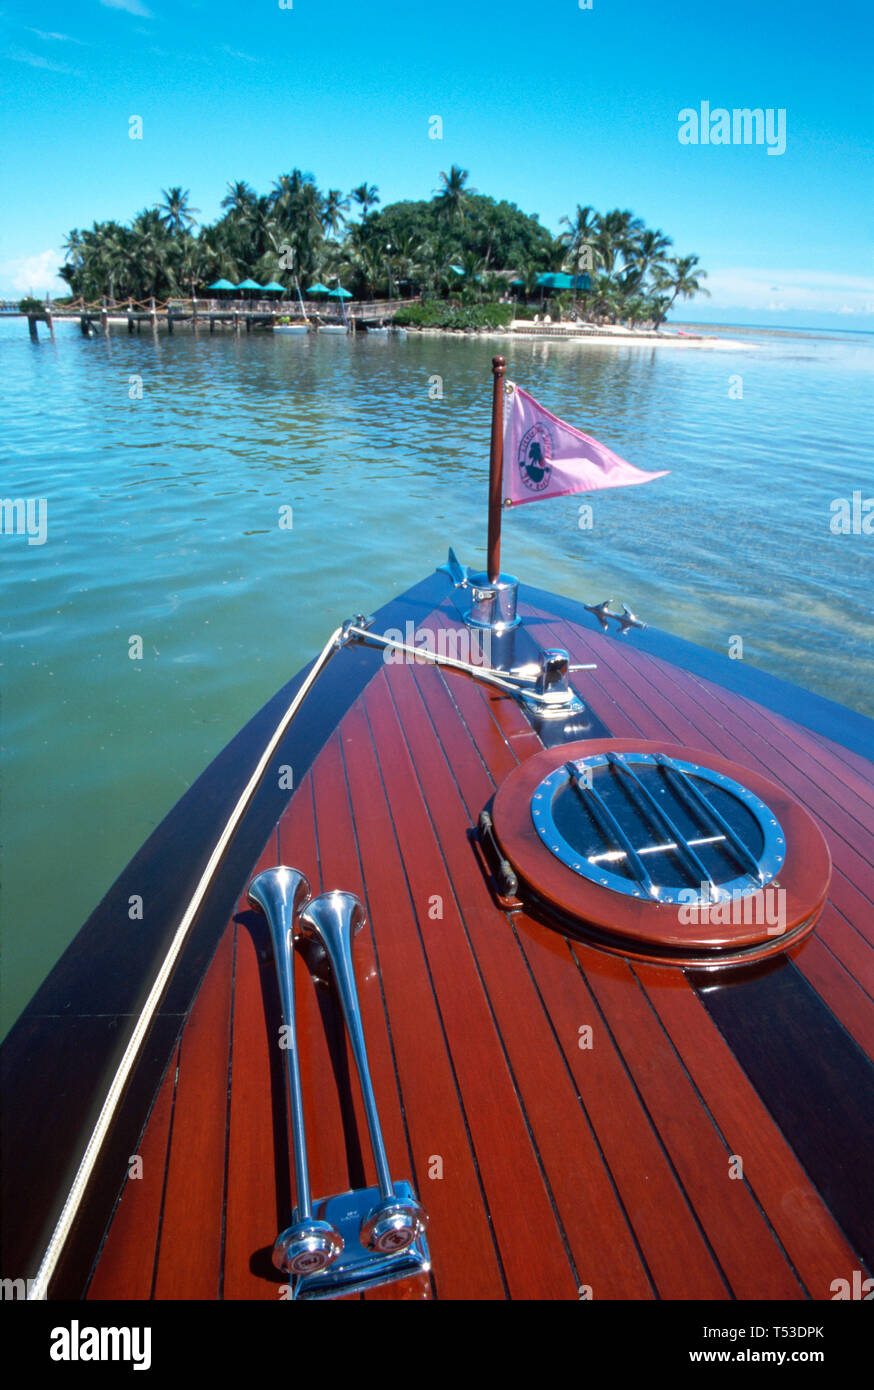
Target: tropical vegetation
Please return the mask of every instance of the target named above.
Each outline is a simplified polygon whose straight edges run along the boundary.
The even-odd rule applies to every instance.
[[[584,204],[562,219],[558,237],[513,203],[480,193],[469,184],[468,172],[453,164],[430,199],[381,205],[379,189],[365,181],[345,195],[340,189],[320,189],[313,175],[297,169],[278,177],[269,193],[259,193],[246,181],[229,182],[218,220],[200,226],[188,191],[177,185],[161,192],[161,201],[137,214],[127,226],[113,220],[70,232],[65,243],[66,263],[59,269],[73,296],[119,300],[194,296],[221,278],[238,285],[242,280],[277,281],[291,292],[317,281],[342,284],[358,299],[421,297],[434,305],[452,303],[456,308],[515,301],[598,322],[661,323],[678,300],[702,292],[705,275],[695,255],[671,256],[672,239],[627,210],[614,209],[603,214]],[[589,275],[589,285],[546,303],[537,277],[554,272]]]

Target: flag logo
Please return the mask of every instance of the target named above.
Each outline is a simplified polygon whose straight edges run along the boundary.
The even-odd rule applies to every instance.
[[[665,471],[647,472],[632,465],[595,439],[556,417],[518,385],[507,383],[509,407],[504,413],[503,431],[503,506],[513,506],[547,498],[643,483],[664,475]]]
[[[554,450],[552,436],[548,428],[542,422],[536,422],[524,435],[519,446],[517,462],[522,480],[525,486],[534,493],[543,492],[549,487],[552,471],[551,462]]]

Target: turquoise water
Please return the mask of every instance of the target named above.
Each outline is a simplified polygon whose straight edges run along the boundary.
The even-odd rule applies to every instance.
[[[46,498],[46,543],[29,545],[24,535],[0,535],[3,584],[2,965],[0,1020],[5,1030],[139,844],[229,738],[351,612],[370,610],[441,563],[450,542],[468,565],[484,561],[491,355],[504,350],[509,373],[549,407],[644,469],[669,468],[670,476],[652,484],[520,508],[505,516],[503,566],[530,582],[589,601],[623,600],[651,624],[726,653],[730,637],[742,636],[744,660],[874,715],[874,663],[870,631],[874,536],[831,534],[831,501],[874,494],[869,422],[874,345],[871,338],[731,332],[745,348],[720,352],[439,337],[140,336],[85,340],[71,323],[34,345],[18,319],[0,323],[0,496]],[[580,529],[580,506],[587,500],[594,508],[592,530]],[[281,507],[293,508],[292,529],[278,526]],[[142,660],[128,656],[135,637],[142,638]]]

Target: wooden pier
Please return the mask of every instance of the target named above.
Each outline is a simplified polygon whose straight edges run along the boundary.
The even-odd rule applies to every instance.
[[[78,319],[83,337],[109,334],[110,326],[126,326],[129,334],[140,332],[144,324],[153,332],[163,329],[172,334],[176,327],[186,327],[196,332],[207,327],[212,334],[217,326],[238,333],[273,328],[278,321],[336,324],[342,322],[342,312],[352,331],[369,325],[389,325],[400,308],[420,302],[420,298],[346,302],[343,311],[337,311],[320,301],[293,301],[182,299],[115,302],[106,298],[96,302],[78,300],[60,305],[46,304],[42,311],[26,312],[31,339],[37,340],[39,322],[46,324],[53,339],[55,320]]]

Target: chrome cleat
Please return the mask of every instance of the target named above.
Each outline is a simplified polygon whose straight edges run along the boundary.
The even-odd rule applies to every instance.
[[[610,612],[609,606],[613,599],[608,599],[597,605],[583,605],[586,611],[592,613],[599,623],[603,631],[607,632],[608,628],[607,618],[617,616]]]

